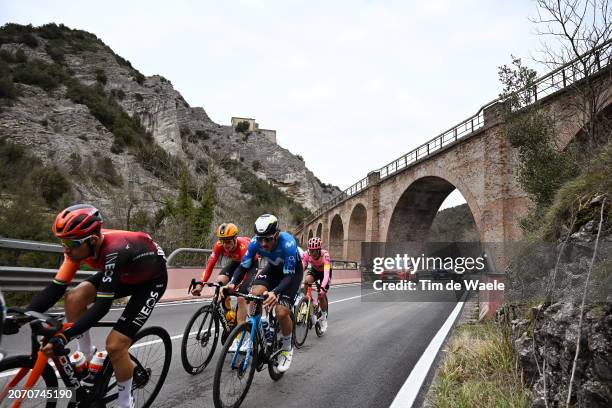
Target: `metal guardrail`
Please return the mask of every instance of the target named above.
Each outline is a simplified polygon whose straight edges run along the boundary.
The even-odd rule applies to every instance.
[[[332,260],[332,268],[335,269],[345,269],[343,270],[352,269],[359,269],[359,263],[354,261],[336,260]]]
[[[0,288],[9,291],[36,291],[44,289],[57,273],[57,269],[24,267],[4,266],[0,266]],[[63,249],[61,245],[52,243],[5,238],[0,238],[0,249],[11,249],[15,250],[41,252],[63,254]],[[94,271],[89,271],[79,270],[70,285],[73,286],[83,281],[95,273]]]
[[[44,289],[54,277],[58,269],[24,267],[12,266],[0,266],[0,288],[9,291],[36,291]],[[60,245],[51,243],[4,238],[0,238],[0,249],[7,249],[54,253],[63,254],[63,249]],[[172,264],[180,253],[199,253],[212,254],[212,249],[186,248],[178,248],[171,253],[167,259],[167,266],[175,268],[178,266]],[[334,269],[358,269],[358,263],[353,261],[339,260],[333,260],[332,263]],[[96,271],[89,271],[79,270],[70,285],[73,286],[81,282],[96,273]],[[260,267],[265,266],[265,263],[260,262]],[[198,269],[203,265],[197,265]],[[228,261],[224,258],[222,262]]]
[[[166,263],[168,267],[173,267],[174,265],[172,263],[178,254],[187,252],[192,253],[205,253],[211,255],[212,251],[213,250],[209,249],[187,248],[176,248],[167,258]]]
[[[608,40],[603,44],[595,48],[575,59],[539,78],[519,92],[521,100],[528,101],[524,106],[534,103],[563,89],[589,76],[594,75],[609,67],[612,63],[612,40]],[[371,172],[379,174],[379,180],[382,180],[421,161],[438,153],[445,147],[469,136],[485,126],[484,110],[503,101],[500,97],[480,107],[476,113],[425,143],[421,145],[388,164]],[[357,193],[361,192],[368,187],[368,177],[360,180],[324,204],[310,215],[301,225],[296,228],[296,234],[302,232],[307,225],[324,213]]]

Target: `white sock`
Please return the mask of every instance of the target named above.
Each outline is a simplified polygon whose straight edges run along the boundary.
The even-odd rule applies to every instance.
[[[288,351],[290,351],[292,347],[292,336],[290,335],[288,336],[283,336],[282,339],[282,349]]]
[[[322,312],[320,320],[326,320],[327,316],[327,312]]]
[[[90,332],[91,331],[87,330],[77,338],[77,346],[78,350],[84,353],[88,362],[92,357],[92,345]]]
[[[132,377],[127,380],[122,382],[117,382],[118,390],[118,408],[130,408],[130,403],[132,383]]]

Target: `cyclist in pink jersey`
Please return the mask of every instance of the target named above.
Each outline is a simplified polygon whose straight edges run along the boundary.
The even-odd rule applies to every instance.
[[[304,278],[304,291],[306,291],[307,285],[311,285],[316,281],[320,281],[321,290],[318,294],[318,299],[322,314],[319,320],[322,333],[327,330],[327,319],[328,303],[326,293],[329,289],[332,275],[332,266],[331,259],[328,252],[322,248],[321,238],[315,237],[308,240],[308,251],[303,255],[302,259],[303,267],[305,271]],[[306,269],[308,264],[310,264],[310,268]]]

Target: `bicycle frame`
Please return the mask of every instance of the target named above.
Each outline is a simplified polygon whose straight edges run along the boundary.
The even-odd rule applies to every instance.
[[[255,339],[257,335],[259,347],[263,347],[264,353],[268,364],[281,350],[277,350],[275,353],[268,355],[270,351],[266,340],[262,322],[262,304],[257,304],[255,313],[250,313],[245,322],[251,324],[251,328],[249,334],[248,346],[247,346],[245,359],[244,359],[240,368],[240,374],[244,373],[248,367],[248,363],[252,353],[258,351],[253,348],[254,339]],[[237,369],[236,363],[241,347],[243,343],[246,331],[243,331],[232,358],[230,365],[232,369]],[[272,309],[268,312],[271,319],[269,319],[269,324],[272,325],[275,318]]]
[[[76,402],[82,401],[83,397],[83,388],[67,355],[61,356],[47,357],[40,349],[40,345],[37,333],[32,333],[31,337],[32,347],[31,357],[35,362],[32,369],[25,368],[21,368],[0,393],[0,404],[5,399],[11,389],[19,383],[30,372],[23,387],[24,392],[31,389],[41,377],[50,359],[54,362],[55,367],[65,385],[74,392],[73,397]],[[20,396],[12,403],[11,408],[19,408],[27,393],[20,393]],[[113,327],[116,322],[109,322],[99,321],[93,327]],[[63,323],[60,333],[71,327],[74,323]],[[104,364],[104,368],[106,368],[108,361],[108,357]]]
[[[258,332],[264,328],[260,328],[261,322],[261,313],[252,316],[248,316],[246,322],[251,324],[251,329],[249,335],[249,341],[246,352],[246,357],[244,360],[240,369],[241,370],[241,374],[245,372],[248,367],[248,363],[250,359],[253,350],[253,346],[255,335],[259,336]],[[236,362],[239,351],[243,343],[245,335],[245,331],[243,331],[230,365],[232,369],[236,369]]]

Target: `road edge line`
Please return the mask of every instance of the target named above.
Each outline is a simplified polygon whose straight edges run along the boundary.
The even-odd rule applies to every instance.
[[[396,395],[389,408],[408,408],[412,407],[431,368],[443,344],[454,325],[463,308],[465,301],[460,301],[455,307],[443,325],[438,331],[413,368],[408,377]]]

